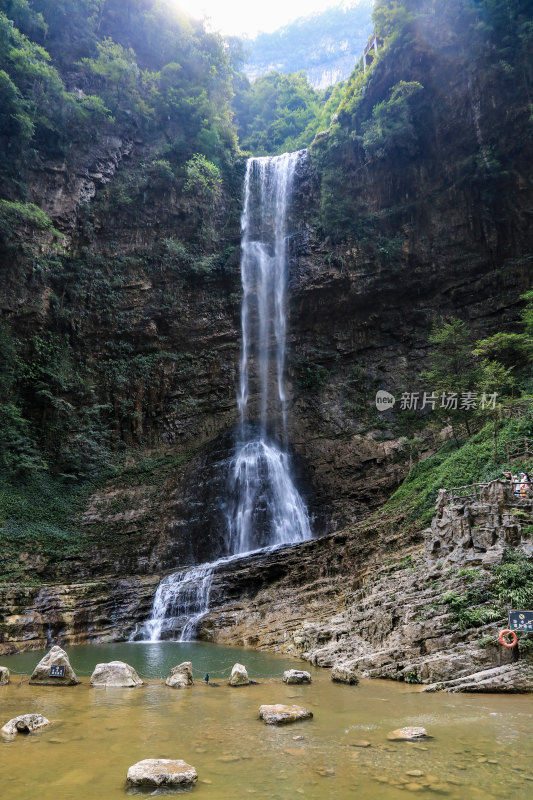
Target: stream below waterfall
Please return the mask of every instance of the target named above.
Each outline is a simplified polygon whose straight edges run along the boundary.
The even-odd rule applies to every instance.
[[[248,796],[263,800],[350,800],[394,800],[415,795],[422,798],[445,796],[455,800],[530,799],[533,785],[533,705],[519,695],[475,695],[425,694],[406,684],[364,679],[357,687],[331,683],[328,672],[276,654],[197,643],[161,643],[149,644],[118,644],[68,648],[69,657],[83,679],[78,687],[31,687],[23,677],[13,673],[11,685],[0,687],[1,724],[20,713],[41,712],[54,724],[45,732],[7,742],[0,739],[0,774],[2,778],[2,800],[119,800],[126,795],[125,778],[128,767],[143,758],[180,758],[196,767],[200,780],[191,795],[206,800],[239,800]],[[97,662],[120,658],[137,667],[147,685],[138,689],[91,689],[88,675]],[[274,702],[302,704],[313,711],[313,719],[281,727],[267,726],[257,717],[260,704]],[[184,690],[169,689],[160,678],[182,660],[192,660],[196,685]],[[389,742],[387,732],[405,725],[423,725],[434,738],[421,743]],[[226,682],[232,663],[243,662],[257,685],[231,689]],[[1,658],[2,663],[17,672],[30,671],[42,655],[36,652]],[[311,686],[286,686],[280,676],[288,667],[307,668],[312,674]],[[218,686],[206,686],[202,679],[207,670]]]

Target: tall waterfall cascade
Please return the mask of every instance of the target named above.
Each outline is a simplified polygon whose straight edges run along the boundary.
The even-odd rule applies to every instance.
[[[220,565],[242,555],[307,540],[312,536],[306,506],[292,479],[287,444],[287,399],[285,385],[286,336],[287,323],[286,302],[288,272],[288,239],[291,234],[290,215],[293,184],[297,163],[308,156],[305,150],[279,156],[251,158],[247,161],[241,222],[241,274],[243,291],[241,319],[242,346],[237,400],[240,418],[239,431],[234,456],[228,461],[228,483],[226,503],[227,555],[223,558],[169,575],[159,585],[154,598],[151,617],[135,637],[150,641],[179,636],[179,642],[194,638],[197,624],[209,609],[211,588],[214,571]]]

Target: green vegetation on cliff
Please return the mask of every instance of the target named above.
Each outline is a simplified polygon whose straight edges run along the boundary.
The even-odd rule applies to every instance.
[[[272,72],[258,78],[251,84],[243,76],[236,82],[234,103],[237,129],[242,147],[256,155],[274,155],[297,150],[309,146],[318,132],[328,127],[331,115],[337,110],[345,84],[341,83],[324,91],[316,91],[309,83],[303,71],[290,74]]]
[[[499,120],[482,119],[482,100],[486,92],[497,86],[507,96],[507,109],[513,116],[515,129],[529,128],[530,103],[526,100],[533,80],[533,69],[530,54],[533,40],[529,4],[523,0],[453,0],[443,3],[433,0],[378,0],[373,13],[374,25],[379,43],[378,55],[371,53],[372,61],[365,73],[361,59],[348,80],[336,117],[327,136],[316,141],[312,151],[321,177],[322,191],[321,223],[325,234],[335,241],[345,241],[353,237],[369,241],[375,236],[378,225],[359,188],[361,171],[391,169],[398,189],[408,186],[411,170],[426,170],[431,176],[438,163],[432,156],[436,146],[461,145],[461,151],[446,168],[446,183],[450,189],[467,190],[483,219],[498,219],[513,214],[514,208],[501,206],[503,197],[508,197],[512,180],[511,163],[516,153],[517,142],[498,134]],[[452,78],[466,71],[473,76],[470,82],[470,105],[463,109],[463,129],[450,129],[454,114]],[[393,231],[397,221],[393,207],[386,221]],[[473,117],[465,128],[466,116]]]
[[[478,399],[485,392],[495,392],[498,397],[493,407],[481,408],[479,402],[471,410],[441,407],[437,403],[434,424],[439,428],[449,424],[455,435],[436,454],[416,464],[387,504],[388,509],[403,507],[420,526],[430,522],[439,490],[493,480],[501,476],[507,453],[506,445],[514,440],[519,442],[519,458],[512,465],[513,472],[533,473],[533,461],[524,453],[520,455],[524,447],[520,442],[533,438],[533,398],[531,394],[531,380],[533,357],[533,291],[522,296],[525,303],[521,313],[521,330],[510,334],[497,333],[487,339],[474,343],[467,325],[456,318],[435,327],[430,337],[430,369],[421,376],[438,396],[455,391],[460,397],[462,392],[470,392]],[[515,358],[509,356],[508,341],[513,343]],[[507,357],[506,366],[495,357],[502,353]],[[486,357],[489,352],[493,357],[490,362]]]
[[[88,147],[103,134],[163,137],[173,156],[182,162],[197,152],[220,164],[232,161],[237,150],[230,109],[232,69],[221,37],[206,32],[202,23],[183,16],[167,3],[120,0],[63,0],[59,3],[42,0],[1,0],[0,5],[0,98],[1,144],[0,171],[4,192],[12,199],[23,198],[28,179],[28,170],[53,157],[71,160],[78,149]]]

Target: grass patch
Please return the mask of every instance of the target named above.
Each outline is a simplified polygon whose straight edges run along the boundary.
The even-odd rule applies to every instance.
[[[87,507],[90,495],[108,485],[118,489],[150,486],[155,497],[162,489],[170,473],[191,458],[193,451],[180,455],[157,455],[144,457],[126,466],[116,466],[85,482],[73,483],[46,473],[38,473],[25,481],[0,483],[0,583],[22,583],[35,586],[43,579],[38,575],[53,573],[53,566],[65,560],[81,557],[92,548],[99,546],[110,547],[116,542],[116,531],[105,521],[86,529],[81,525],[80,516]],[[120,496],[105,510],[111,513],[125,512],[129,507],[127,498]],[[40,555],[45,563],[36,569],[35,561]]]
[[[442,603],[452,615],[450,625],[463,630],[484,625],[505,618],[510,608],[531,608],[533,604],[533,563],[527,559],[525,555],[515,550],[508,550],[503,563],[492,567],[490,572],[477,578],[473,575],[464,576],[469,580],[474,580],[460,596],[457,592],[449,592],[443,596]],[[474,569],[463,572],[475,573]]]
[[[439,489],[493,480],[501,475],[504,463],[502,456],[504,442],[522,436],[533,436],[533,415],[531,411],[521,419],[511,419],[503,421],[498,433],[498,456],[495,461],[494,442],[494,424],[490,421],[475,435],[459,446],[453,441],[449,441],[433,456],[415,465],[403,482],[379,513],[400,508],[410,508],[408,519],[418,519],[421,525],[428,525],[434,513],[435,504]],[[513,462],[512,471],[523,470],[532,472],[532,462]]]

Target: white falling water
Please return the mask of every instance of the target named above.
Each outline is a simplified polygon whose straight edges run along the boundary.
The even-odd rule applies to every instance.
[[[208,607],[214,564],[203,564],[187,570],[169,575],[160,582],[154,598],[152,610],[152,618],[145,623],[143,639],[153,642],[166,638],[168,634],[173,635],[176,630],[181,630],[179,641],[188,641],[195,632],[196,623],[205,613]]]
[[[286,342],[286,294],[288,267],[288,215],[295,171],[298,160],[306,156],[305,150],[276,157],[251,158],[247,163],[242,219],[241,270],[243,293],[241,321],[242,331],[242,352],[240,366],[239,406],[241,426],[241,440],[230,466],[229,542],[233,552],[242,552],[261,547],[299,542],[310,538],[311,534],[306,507],[291,478],[288,455],[278,445],[286,440],[286,395],[284,381]],[[257,374],[259,413],[259,425],[250,415],[250,386],[254,367]]]
[[[251,158],[247,162],[241,223],[241,272],[243,291],[241,320],[242,342],[238,404],[240,415],[240,437],[234,457],[230,460],[228,482],[227,545],[229,556],[166,577],[159,585],[154,600],[151,619],[144,624],[141,635],[144,640],[155,641],[180,633],[179,642],[194,637],[197,623],[208,611],[214,570],[219,565],[243,554],[307,540],[311,535],[307,509],[291,478],[289,458],[283,446],[287,437],[287,406],[284,379],[286,348],[286,295],[288,268],[288,220],[294,176],[298,161],[306,157],[306,150],[274,157]]]

